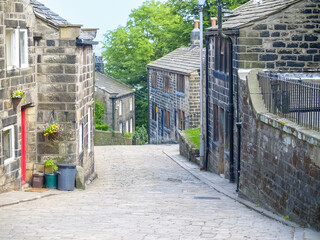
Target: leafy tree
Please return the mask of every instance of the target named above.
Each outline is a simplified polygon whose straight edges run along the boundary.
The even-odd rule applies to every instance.
[[[140,90],[136,91],[136,126],[147,125],[148,114],[147,105],[147,72],[146,65],[151,62],[184,45],[189,45],[190,39],[190,34],[193,27],[193,22],[189,20],[191,15],[198,15],[197,0],[169,0],[165,3],[155,0],[147,0],[138,8],[133,10],[125,27],[121,26],[114,30],[106,32],[103,44],[104,50],[102,54],[105,61],[105,72],[113,77],[122,81]],[[217,0],[207,0],[204,9],[204,28],[210,27],[210,17],[217,16]],[[223,0],[225,6],[232,9],[248,1],[249,0]]]

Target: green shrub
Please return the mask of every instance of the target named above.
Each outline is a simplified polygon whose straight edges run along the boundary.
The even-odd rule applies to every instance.
[[[143,125],[142,127],[138,128],[135,132],[132,138],[133,145],[142,145],[146,143],[147,143],[148,139],[148,134],[146,129]]]
[[[108,131],[108,126],[109,128],[108,124],[104,124],[100,125],[95,125],[95,129],[98,130]]]
[[[95,119],[94,122],[95,120],[95,125],[102,125],[103,121],[103,117],[105,109],[104,110],[104,106],[101,102],[95,101],[95,110],[94,115]]]
[[[133,134],[129,132],[124,132],[123,136],[126,138],[132,138],[132,136]]]
[[[194,128],[192,129],[188,129],[184,131],[186,134],[189,140],[193,143],[196,148],[200,149],[200,132],[201,132],[200,128]]]

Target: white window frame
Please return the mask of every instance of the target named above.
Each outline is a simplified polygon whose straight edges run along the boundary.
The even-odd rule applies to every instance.
[[[6,28],[6,39],[8,34],[7,32],[10,32],[10,36],[11,42],[10,49],[6,46],[6,50],[7,68],[9,70],[17,68],[24,68],[28,67],[28,34],[27,29],[14,29],[8,28],[7,30]],[[20,34],[23,33],[25,37],[23,42],[24,46],[24,51],[23,53],[25,57],[25,62],[21,62],[20,53],[21,46],[20,45]],[[11,63],[8,63],[8,51],[10,51],[11,61]],[[7,45],[7,39],[6,41],[6,45]]]
[[[83,151],[83,124],[81,123],[79,123],[79,153],[82,153]]]
[[[128,134],[129,130],[129,121],[127,119],[126,124],[126,131]]]
[[[10,126],[3,128],[2,134],[6,131],[10,130],[10,155],[11,157],[7,159],[4,160],[4,164],[8,164],[14,161],[15,157],[15,146],[14,141],[15,143],[14,138],[15,138],[14,125],[10,125]]]
[[[119,131],[122,135],[123,131],[123,123],[121,121],[119,124]]]
[[[119,116],[122,116],[122,100],[120,100],[119,103]]]
[[[133,97],[130,97],[129,101],[130,103],[130,111],[134,110],[133,109]]]
[[[91,107],[89,107],[88,110],[88,153],[92,152],[91,151]]]
[[[130,133],[133,133],[133,118],[130,118]]]

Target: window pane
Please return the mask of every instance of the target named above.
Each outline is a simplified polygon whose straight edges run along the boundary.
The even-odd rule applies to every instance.
[[[11,138],[12,132],[9,130],[7,130],[3,132],[3,149],[4,159],[8,159],[12,157],[12,155],[11,148],[12,150],[11,142]]]
[[[6,30],[6,54],[7,62],[7,66],[11,66],[13,65],[12,62],[12,31],[8,30]]]
[[[26,45],[27,38],[26,35],[26,31],[20,31],[19,43],[20,55],[21,65],[23,64],[27,64],[26,47],[27,43]]]

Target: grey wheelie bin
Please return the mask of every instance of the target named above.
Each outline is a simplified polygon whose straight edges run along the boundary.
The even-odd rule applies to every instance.
[[[73,191],[75,187],[75,177],[77,172],[76,169],[76,165],[72,164],[59,164],[57,165],[59,169],[57,172],[58,176],[58,188],[59,190],[68,191]]]

